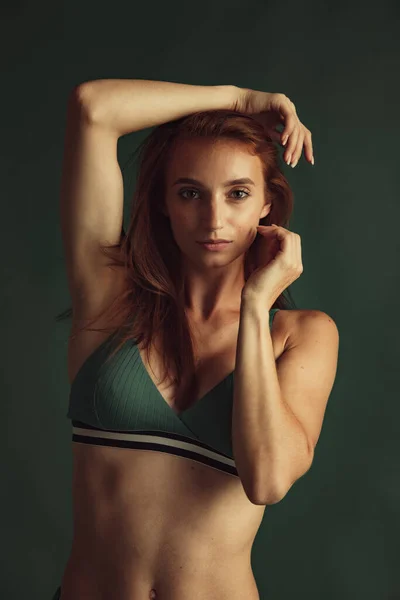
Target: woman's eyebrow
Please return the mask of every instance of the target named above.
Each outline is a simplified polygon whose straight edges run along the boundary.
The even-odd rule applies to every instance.
[[[235,179],[224,182],[223,185],[225,187],[232,185],[239,184],[249,184],[254,186],[255,184],[252,179],[248,178],[237,178],[239,179]],[[205,187],[200,181],[193,178],[183,177],[181,177],[176,180],[172,185],[176,185],[180,183],[183,183],[196,184],[202,187]]]

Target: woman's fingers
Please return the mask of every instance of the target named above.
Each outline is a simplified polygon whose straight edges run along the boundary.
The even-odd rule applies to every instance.
[[[295,127],[297,124],[298,119],[294,113],[290,113],[285,116],[285,125],[283,130],[281,134],[282,140],[283,143],[287,137],[286,150],[288,147],[288,143]]]
[[[305,149],[305,155],[308,161],[309,160],[313,165],[314,163],[313,149],[312,140],[312,135],[310,129],[309,131],[306,127],[304,128],[305,134],[305,139],[304,143]]]
[[[276,134],[276,136],[285,147],[284,156],[285,163],[294,167],[297,165],[304,147],[305,158],[314,165],[312,138],[310,130],[303,125],[299,119],[297,114],[295,105],[288,97],[283,94],[278,94],[278,108],[281,120],[284,124],[283,132]],[[275,131],[272,137],[275,141]]]
[[[299,122],[299,126],[294,127],[289,137],[284,154],[284,159],[286,164],[290,164],[294,167],[296,166],[301,156],[304,147],[305,158],[312,163],[313,161],[313,152],[311,132]]]
[[[293,169],[297,164],[300,158],[302,153],[304,141],[304,132],[302,127],[300,130],[299,128],[299,133],[296,146],[291,158],[291,165]]]
[[[296,149],[299,136],[299,128],[296,124],[292,132],[289,137],[288,141],[286,145],[286,149],[284,155],[284,159],[287,165],[292,161],[293,155]]]

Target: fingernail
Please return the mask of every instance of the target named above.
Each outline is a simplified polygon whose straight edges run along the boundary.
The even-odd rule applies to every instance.
[[[289,155],[286,161],[286,164],[289,165],[291,160],[291,155]]]
[[[312,165],[314,165],[314,157],[313,155],[311,161]]]

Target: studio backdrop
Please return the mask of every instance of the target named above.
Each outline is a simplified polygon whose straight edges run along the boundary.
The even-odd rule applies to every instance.
[[[60,582],[72,544],[72,477],[71,423],[66,417],[68,403],[67,350],[70,321],[57,322],[54,317],[70,305],[60,225],[59,199],[68,94],[83,81],[108,78],[133,78],[203,85],[230,85],[285,94],[295,103],[300,120],[312,131],[315,165],[311,166],[303,154],[294,170],[283,162],[283,147],[279,148],[281,167],[295,196],[290,228],[301,236],[304,273],[289,289],[297,309],[324,311],[336,321],[340,336],[338,369],[311,469],[297,481],[282,501],[267,507],[251,553],[252,567],[261,599],[356,600],[400,600],[400,581],[398,565],[400,424],[399,389],[399,204],[398,200],[399,80],[399,6],[392,2],[371,3],[265,2],[137,3],[73,2],[57,4],[42,0],[34,3],[19,2],[2,9],[0,45],[2,69],[2,198],[1,202],[2,278],[2,372],[1,383],[3,438],[1,595],[4,600],[49,600]],[[124,180],[124,224],[127,228],[137,171],[136,150],[151,128],[120,137],[117,156]]]

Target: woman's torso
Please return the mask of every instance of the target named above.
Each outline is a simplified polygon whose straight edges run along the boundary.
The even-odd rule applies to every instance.
[[[250,559],[253,542],[263,517],[265,506],[253,505],[246,495],[239,478],[191,460],[162,452],[73,443],[73,539],[71,551],[61,584],[62,591],[61,600],[110,600],[144,600],[150,598],[160,600],[235,599],[258,600],[259,596],[252,572]],[[195,339],[199,344],[199,398],[234,369],[240,313],[234,312],[207,326],[201,326],[201,336]],[[68,376],[71,384],[84,362],[110,333],[84,331],[68,342]],[[271,330],[275,361],[282,354],[294,323],[295,311],[280,310],[276,313]],[[150,353],[150,367],[144,350],[139,349],[145,368],[165,400],[171,407],[174,389],[167,381],[160,387],[161,369],[160,361],[153,347]],[[117,273],[115,290],[121,289],[122,281]],[[106,325],[98,321],[95,326],[101,327]]]

